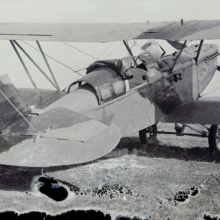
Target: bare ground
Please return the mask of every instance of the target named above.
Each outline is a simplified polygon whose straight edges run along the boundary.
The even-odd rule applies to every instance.
[[[10,210],[20,213],[32,211],[39,211],[54,215],[71,210],[87,210],[91,209],[98,210],[111,215],[113,220],[118,216],[128,216],[132,218],[136,216],[142,219],[203,219],[204,214],[214,217],[220,215],[220,198],[219,194],[220,188],[220,155],[208,149],[207,139],[195,137],[178,137],[170,135],[158,135],[159,144],[153,145],[149,145],[142,146],[137,137],[123,138],[117,148],[103,158],[91,163],[75,166],[71,166],[47,168],[42,169],[36,168],[27,168],[3,166],[0,167],[0,212]],[[66,200],[58,203],[38,191],[39,185],[38,178],[42,173],[46,176],[55,178],[59,183],[67,189],[69,194]],[[171,129],[173,125],[166,125],[160,125],[161,129]],[[74,192],[73,187],[79,187],[79,192]]]

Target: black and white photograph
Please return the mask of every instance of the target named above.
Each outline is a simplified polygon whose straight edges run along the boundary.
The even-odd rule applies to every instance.
[[[89,0],[0,0],[0,220],[102,220],[220,220],[220,1],[214,0]]]

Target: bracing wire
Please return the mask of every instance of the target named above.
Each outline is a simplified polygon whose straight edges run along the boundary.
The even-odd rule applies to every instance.
[[[116,42],[114,42],[106,48],[98,57],[99,59],[112,45]]]
[[[130,50],[137,45],[137,43],[133,38],[133,41],[129,41],[132,45],[130,48]]]
[[[61,42],[72,48],[80,52],[93,58],[97,60],[99,60],[99,59],[81,50],[65,42]]]
[[[86,67],[84,68],[76,70],[79,71],[86,70],[88,68]]]
[[[141,46],[137,44],[133,46],[137,47],[136,48],[142,51],[143,51],[142,46]]]
[[[49,55],[44,53],[44,55],[48,57],[61,65],[65,67],[78,74],[82,76],[84,76],[77,71],[79,70],[75,70],[71,68],[59,61],[55,59]],[[41,53],[40,50],[29,44],[27,42],[21,41],[22,42],[32,48],[36,50]]]
[[[215,89],[200,96],[201,97],[202,97],[209,94],[214,92],[220,89],[220,87],[219,87]]]
[[[123,46],[122,42],[119,47],[118,47],[114,50],[105,56],[105,59],[107,57],[116,51]]]
[[[9,99],[0,89],[0,92],[3,96],[12,106],[24,120],[37,132],[39,131],[29,122],[19,110]]]

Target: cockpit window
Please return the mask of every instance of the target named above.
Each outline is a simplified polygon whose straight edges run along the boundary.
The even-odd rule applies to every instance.
[[[154,57],[158,60],[162,57],[164,56],[165,52],[165,50],[153,39],[152,39],[149,41],[140,48],[145,51],[149,54]]]

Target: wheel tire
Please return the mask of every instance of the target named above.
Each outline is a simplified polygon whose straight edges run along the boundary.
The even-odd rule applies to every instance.
[[[220,152],[220,131],[218,127],[218,125],[214,124],[212,125],[211,126],[209,132],[208,140],[210,149],[214,151],[216,151]]]
[[[139,131],[139,138],[141,143],[145,145],[147,143],[149,142],[147,141],[151,142],[157,138],[157,134],[155,133],[146,133],[147,129],[149,132],[153,131],[151,132],[155,131],[153,132],[157,131],[157,125],[155,125],[157,124],[153,125],[145,129]]]
[[[139,133],[139,137],[141,144],[144,144],[144,146],[147,142],[146,129],[142,129],[144,130],[140,130]]]

